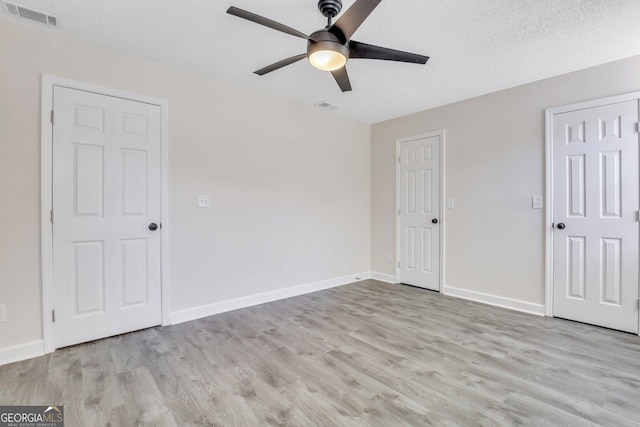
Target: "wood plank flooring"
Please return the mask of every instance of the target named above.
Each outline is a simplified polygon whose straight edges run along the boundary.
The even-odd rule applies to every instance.
[[[537,317],[449,297],[415,288],[367,280],[346,286],[240,310],[174,326],[159,327],[62,349],[43,357],[0,367],[0,405],[64,404],[67,426],[285,426],[566,425],[575,426],[592,425],[621,426],[640,425],[640,337],[563,320]]]

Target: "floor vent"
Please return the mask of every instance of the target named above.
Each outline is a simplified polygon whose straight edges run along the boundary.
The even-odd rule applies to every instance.
[[[314,105],[316,106],[316,107],[329,110],[334,110],[340,108],[339,106],[324,101]]]
[[[24,8],[24,7],[9,3],[5,3],[7,10],[10,14],[34,21],[52,26],[57,27],[57,18],[31,9]]]

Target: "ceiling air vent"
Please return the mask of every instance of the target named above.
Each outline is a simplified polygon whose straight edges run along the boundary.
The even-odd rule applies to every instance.
[[[339,108],[339,106],[338,106],[324,101],[314,105],[316,106],[316,107],[328,110],[334,110]]]
[[[24,8],[24,7],[9,3],[5,3],[8,11],[10,14],[34,21],[41,23],[50,25],[56,27],[57,25],[57,18],[31,9]]]

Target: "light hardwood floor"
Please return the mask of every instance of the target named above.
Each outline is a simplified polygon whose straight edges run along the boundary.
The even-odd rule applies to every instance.
[[[62,349],[43,357],[0,367],[0,404],[64,404],[67,426],[203,425],[222,426],[278,426],[573,425],[640,425],[640,337],[563,320],[538,317],[466,301],[411,287],[368,281],[240,310],[174,326],[159,327]]]

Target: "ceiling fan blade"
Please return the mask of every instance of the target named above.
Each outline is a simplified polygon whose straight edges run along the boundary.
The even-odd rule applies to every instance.
[[[306,57],[306,53],[288,58],[277,62],[261,69],[253,72],[261,76],[268,73],[294,63]]]
[[[368,44],[355,41],[349,41],[350,54],[350,58],[355,59],[372,59],[396,61],[420,64],[426,64],[429,58],[430,57],[422,55],[401,51]]]
[[[304,39],[308,39],[308,36],[301,32],[277,22],[236,7],[231,6],[227,11],[227,13],[259,24],[294,36],[299,37]]]
[[[347,92],[352,90],[352,89],[346,68],[346,66],[331,72],[337,83],[342,91],[343,92]]]
[[[377,7],[381,0],[357,0],[348,10],[344,12],[336,22],[332,26],[329,30],[345,42],[351,38],[354,33],[375,8]]]

